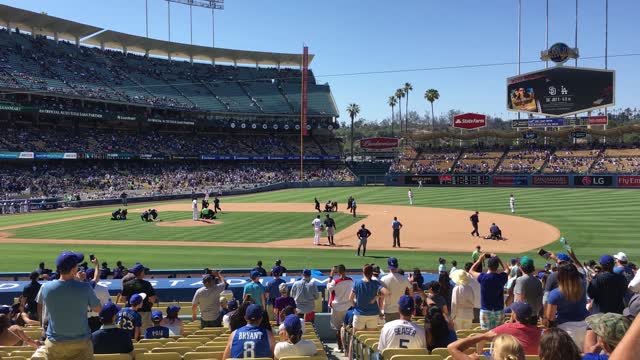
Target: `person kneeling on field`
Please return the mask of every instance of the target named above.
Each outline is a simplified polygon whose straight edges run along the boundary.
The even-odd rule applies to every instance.
[[[112,213],[111,220],[119,220],[122,212],[122,211],[120,208],[113,212]]]
[[[149,210],[145,210],[140,216],[142,221],[145,222],[151,221],[150,220],[150,214]]]
[[[215,213],[213,210],[206,208],[204,208],[201,212],[200,218],[203,219],[211,220],[216,218]]]
[[[502,233],[501,229],[494,223],[493,222],[490,228],[490,235],[484,238],[486,239],[499,240],[503,240]]]
[[[154,208],[153,208],[149,210],[149,213],[152,218],[153,222],[154,221],[157,219],[158,215],[158,211]]]

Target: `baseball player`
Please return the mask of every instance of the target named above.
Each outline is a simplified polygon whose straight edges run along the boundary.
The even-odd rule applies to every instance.
[[[510,194],[509,202],[510,206],[511,213],[515,213],[515,199],[513,194]]]
[[[408,194],[409,201],[410,205],[413,205],[413,193],[411,189],[409,189]]]
[[[192,220],[194,221],[198,221],[198,204],[197,199],[193,199],[192,202]]]
[[[477,210],[470,218],[470,220],[474,229],[471,233],[472,236],[480,236],[478,230],[479,217],[479,213]]]
[[[366,247],[368,239],[371,235],[371,232],[367,229],[366,228],[364,224],[362,224],[360,229],[358,230],[357,235],[359,242],[357,250],[357,256],[360,256],[360,250],[362,246],[363,251],[362,256],[367,256],[365,255],[366,251]]]
[[[320,240],[322,229],[322,222],[320,219],[320,215],[316,215],[318,216],[312,221],[312,225],[314,229],[314,240],[313,244],[317,246],[321,245],[320,244]]]
[[[423,186],[423,181],[421,180],[419,180],[419,188],[422,188]]]
[[[400,230],[403,226],[403,224],[397,220],[397,217],[394,217],[394,220],[392,221],[393,237],[393,247],[400,247]]]
[[[351,211],[353,215],[354,219],[356,216],[356,210],[357,206],[356,201],[357,200],[353,199],[351,205]]]
[[[324,222],[325,228],[326,228],[329,245],[333,246],[335,245],[334,240],[334,235],[336,228],[335,220],[328,215],[330,214],[326,214],[326,218]]]
[[[320,213],[321,213],[320,204],[320,203],[316,196],[314,199],[315,206],[314,209],[318,211]]]
[[[216,212],[220,211],[221,213],[222,209],[220,207],[220,201],[219,196],[215,196],[214,199],[214,212],[218,213]]]

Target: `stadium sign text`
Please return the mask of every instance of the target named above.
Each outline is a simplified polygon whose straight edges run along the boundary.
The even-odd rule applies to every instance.
[[[81,112],[73,111],[56,110],[50,109],[39,109],[39,113],[42,114],[58,115],[65,116],[81,117],[96,118],[102,119],[104,114],[96,113]]]
[[[463,114],[457,115],[453,117],[453,127],[463,129],[474,129],[481,128],[486,126],[486,115],[473,113],[467,113]]]
[[[577,48],[571,48],[565,43],[558,42],[554,44],[547,50],[541,52],[541,60],[545,61],[550,60],[557,64],[561,64],[572,58],[577,59],[579,56],[579,52]]]
[[[530,128],[553,127],[562,127],[583,126],[606,125],[608,124],[608,116],[592,116],[588,117],[568,118],[535,118],[524,120],[512,120],[511,123],[512,128]]]
[[[376,137],[374,138],[366,138],[360,140],[360,147],[364,149],[371,150],[388,150],[393,149],[398,147],[399,143],[399,139],[395,138],[381,137]]]

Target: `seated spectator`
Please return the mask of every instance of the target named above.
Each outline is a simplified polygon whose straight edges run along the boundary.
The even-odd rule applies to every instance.
[[[234,314],[230,317],[229,322],[229,327],[230,331],[234,331],[248,324],[245,318],[246,311],[249,306],[253,304],[253,302],[245,301]]]
[[[12,323],[21,327],[30,326],[38,326],[40,323],[37,321],[30,319],[27,313],[23,311],[23,307],[20,303],[16,303],[11,307],[11,311],[10,316]]]
[[[169,305],[166,310],[166,318],[162,319],[160,325],[169,329],[170,336],[184,336],[184,324],[182,320],[178,317],[181,307],[177,305]]]
[[[487,341],[492,341],[497,335],[505,334],[514,336],[522,346],[526,355],[538,355],[541,331],[537,326],[537,317],[533,313],[532,307],[528,304],[523,302],[514,302],[511,306],[511,322],[506,323],[495,328],[481,335]]]
[[[457,340],[457,337],[455,331],[451,329],[442,311],[436,306],[429,307],[429,308],[425,317],[425,326],[427,349],[431,351],[436,348],[441,348],[446,347],[451,343]]]
[[[140,294],[135,294],[129,299],[128,306],[121,310],[118,314],[117,323],[120,328],[129,332],[131,338],[137,341],[141,338],[142,319],[138,311],[142,307],[143,301],[147,294],[142,293]]]
[[[293,314],[296,315],[296,308],[292,306],[288,306],[283,309],[283,310],[281,314],[283,320],[288,316]],[[302,333],[304,334],[305,330],[304,322],[304,318],[299,318],[299,320],[301,324]],[[279,334],[283,334],[284,329],[284,325],[282,322],[279,326]],[[283,341],[287,339],[281,336],[281,337],[282,342]]]
[[[150,339],[169,338],[170,334],[169,328],[159,325],[163,318],[163,315],[161,311],[156,310],[152,312],[152,321],[154,326],[146,329],[144,337],[146,339]]]
[[[95,354],[131,353],[133,349],[132,339],[129,331],[119,328],[114,324],[120,310],[118,306],[110,302],[108,302],[102,306],[99,317],[102,324],[101,328],[92,334],[93,349]]]
[[[227,302],[227,307],[228,313],[224,314],[222,322],[223,326],[223,327],[228,328],[230,327],[230,321],[231,317],[235,314],[238,309],[238,302],[235,300],[231,300]]]
[[[410,320],[415,308],[413,297],[408,295],[402,295],[399,299],[397,303],[400,319],[387,322],[382,329],[379,337],[378,350],[379,353],[388,348],[405,348],[424,349],[427,345],[425,342],[426,337],[424,328],[419,326]]]
[[[524,349],[514,337],[510,335],[499,335],[493,340],[492,347],[492,352],[488,358],[495,360],[525,360]],[[449,352],[453,360],[471,360],[479,358],[475,355],[468,355],[463,352],[483,340],[481,336],[471,336],[459,340],[447,346]]]
[[[241,327],[231,333],[222,357],[223,359],[234,358],[269,358],[273,357],[273,352],[275,344],[274,338],[272,332],[259,327],[263,317],[263,311],[262,306],[255,304],[251,304],[246,309],[245,318],[247,325]]]
[[[540,341],[539,352],[539,356],[540,360],[582,360],[581,352],[569,334],[565,331],[559,328],[551,328],[544,331]]]
[[[34,320],[38,320],[37,315],[37,306],[36,297],[41,287],[41,285],[38,281],[40,274],[34,270],[30,275],[30,283],[26,285],[23,289],[22,294],[21,301],[27,314],[30,319]]]
[[[12,326],[8,315],[0,312],[0,346],[20,346],[27,345],[37,349],[40,345],[40,342],[35,341],[25,334],[23,330],[19,326],[15,325]]]
[[[317,350],[316,344],[312,341],[302,339],[303,329],[304,327],[301,323],[299,318],[294,314],[290,314],[283,320],[284,330],[287,340],[279,342],[275,345],[274,354],[275,359],[279,359],[288,356],[311,356],[316,354]]]
[[[630,328],[631,324],[631,320],[622,315],[614,313],[608,313],[604,314],[598,314],[587,317],[586,321],[590,329],[587,332],[583,349],[584,353],[583,360],[607,360],[611,354]]]
[[[296,309],[296,304],[294,299],[288,295],[288,287],[286,283],[281,283],[279,287],[280,296],[276,298],[274,308],[274,316],[278,326],[284,317],[285,316],[281,316],[281,312],[287,307],[290,306]]]

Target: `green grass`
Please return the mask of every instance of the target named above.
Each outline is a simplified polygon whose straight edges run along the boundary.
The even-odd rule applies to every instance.
[[[580,259],[597,259],[601,254],[625,251],[633,262],[640,262],[640,248],[636,244],[636,235],[639,221],[637,211],[640,200],[640,191],[621,189],[590,189],[446,188],[434,188],[414,189],[416,206],[477,210],[481,212],[509,213],[508,198],[510,193],[515,193],[518,215],[539,220],[556,226],[570,242]],[[127,262],[140,261],[153,268],[198,268],[207,266],[242,267],[252,266],[258,258],[269,264],[276,258],[281,258],[287,267],[310,267],[325,268],[337,263],[343,263],[350,267],[359,267],[367,261],[383,264],[385,258],[391,254],[398,257],[403,267],[435,268],[439,255],[448,259],[457,259],[460,264],[468,261],[471,250],[467,253],[409,252],[369,251],[370,258],[356,258],[353,250],[241,248],[212,248],[160,247],[148,246],[141,242],[141,246],[77,246],[72,248],[87,253],[94,252],[103,260],[113,263],[118,259]],[[221,207],[228,202],[303,202],[312,205],[315,195],[323,202],[329,199],[339,201],[342,210],[348,196],[353,195],[360,204],[376,204],[407,205],[407,187],[363,187],[359,188],[332,188],[287,190],[222,199]],[[51,264],[59,251],[71,247],[54,245],[0,244],[0,250],[4,256],[0,271],[24,271],[33,269],[41,259]],[[0,217],[0,226],[48,220],[93,213],[110,212],[115,206],[105,208]],[[247,232],[258,231],[254,223],[243,221]],[[98,225],[94,224],[90,231],[101,236]],[[559,243],[547,247],[555,252],[561,250]],[[50,226],[58,226],[62,224],[49,224],[44,235],[49,239]],[[311,221],[306,214],[303,226]],[[234,241],[248,241],[244,238],[237,237]],[[308,227],[302,236],[310,236]],[[104,238],[122,239],[121,235]],[[506,254],[510,258],[516,254]],[[281,224],[284,228],[290,224]]]
[[[263,243],[280,240],[310,237],[314,234],[310,223],[315,218],[315,213],[304,213],[266,212],[230,212],[219,215],[221,224],[212,226],[177,227],[165,226],[158,226],[154,223],[141,221],[138,214],[131,214],[128,221],[111,221],[104,217],[80,219],[43,225],[38,225],[11,230],[15,238],[99,240],[136,240],[145,241],[150,240],[173,241],[216,242],[242,242]],[[160,212],[160,220],[165,221],[191,220],[192,212]],[[345,228],[366,217],[364,215],[354,218],[348,214],[337,213],[332,215],[338,225]]]

